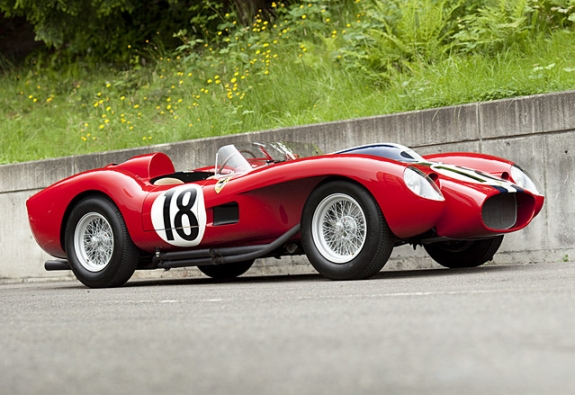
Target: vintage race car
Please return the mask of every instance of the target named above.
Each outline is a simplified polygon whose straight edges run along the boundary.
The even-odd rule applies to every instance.
[[[474,267],[491,260],[501,244],[504,234],[522,229],[541,211],[544,200],[541,190],[527,173],[511,161],[487,155],[471,153],[445,153],[423,156],[402,145],[385,143],[357,147],[324,155],[312,144],[274,142],[223,146],[217,151],[215,164],[191,171],[176,171],[170,158],[164,153],[151,153],[69,177],[35,194],[26,202],[31,230],[41,248],[58,259],[45,262],[46,270],[72,270],[80,281],[90,287],[110,287],[123,285],[138,269],[167,269],[194,265],[209,276],[220,279],[236,277],[246,272],[257,258],[305,254],[315,269],[325,277],[336,280],[365,279],[380,271],[388,259],[394,246],[405,244],[421,245],[436,262],[450,268]]]

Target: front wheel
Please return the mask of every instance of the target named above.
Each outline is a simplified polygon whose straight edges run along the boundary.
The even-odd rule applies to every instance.
[[[311,193],[304,207],[301,223],[302,246],[310,262],[319,273],[328,278],[335,280],[351,280],[368,278],[380,271],[388,260],[393,248],[393,237],[377,203],[370,193],[361,186],[347,181],[333,181],[320,186]]]
[[[450,268],[458,268],[477,267],[491,260],[499,248],[503,240],[503,236],[498,236],[493,238],[473,241],[448,241],[428,244],[424,244],[425,249],[432,259],[441,265]]]
[[[77,204],[73,209],[67,223],[65,234],[66,251],[69,263],[76,277],[84,284],[89,287],[96,288],[113,287],[123,285],[132,275],[137,267],[140,251],[131,240],[121,213],[114,203],[105,197],[88,197]]]
[[[253,264],[255,260],[250,260],[242,262],[222,264],[220,265],[206,265],[198,266],[198,269],[203,273],[212,278],[222,280],[235,278],[243,274],[249,270]]]

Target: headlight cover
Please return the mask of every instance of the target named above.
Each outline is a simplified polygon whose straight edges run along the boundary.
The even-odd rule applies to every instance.
[[[517,165],[513,165],[511,168],[511,176],[514,183],[520,187],[538,195],[542,195],[540,188],[531,176],[527,172],[523,170]]]
[[[410,167],[407,167],[404,172],[404,181],[406,185],[411,191],[417,195],[427,199],[441,201],[445,200],[438,187],[431,179],[418,169]]]

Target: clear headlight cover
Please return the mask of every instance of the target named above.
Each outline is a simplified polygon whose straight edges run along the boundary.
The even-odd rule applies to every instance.
[[[404,172],[404,181],[407,187],[414,193],[419,196],[432,200],[443,201],[444,198],[436,184],[427,176],[423,173],[417,169],[411,167],[407,167]]]
[[[531,176],[527,172],[523,170],[519,167],[514,164],[511,168],[511,176],[514,183],[522,188],[527,190],[535,194],[542,195],[541,189]]]

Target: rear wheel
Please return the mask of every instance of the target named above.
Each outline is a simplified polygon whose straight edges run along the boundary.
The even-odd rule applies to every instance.
[[[199,270],[208,276],[215,279],[231,279],[239,276],[243,274],[249,270],[253,264],[255,260],[251,260],[243,262],[232,263],[217,265],[208,265],[198,266]]]
[[[499,248],[503,240],[503,236],[498,236],[493,238],[473,241],[450,241],[428,244],[424,244],[425,249],[432,259],[441,265],[450,268],[456,268],[477,267],[491,260]]]
[[[65,234],[65,241],[69,264],[77,278],[85,285],[93,288],[112,287],[123,285],[132,275],[137,267],[140,251],[131,240],[121,213],[112,201],[103,197],[89,197],[79,202],[72,211],[67,223]]]
[[[393,248],[392,235],[377,203],[368,191],[356,184],[346,181],[333,181],[319,187],[311,193],[303,209],[301,224],[302,245],[307,256],[314,268],[325,277],[336,280],[351,280],[368,278],[380,271],[388,260]]]

